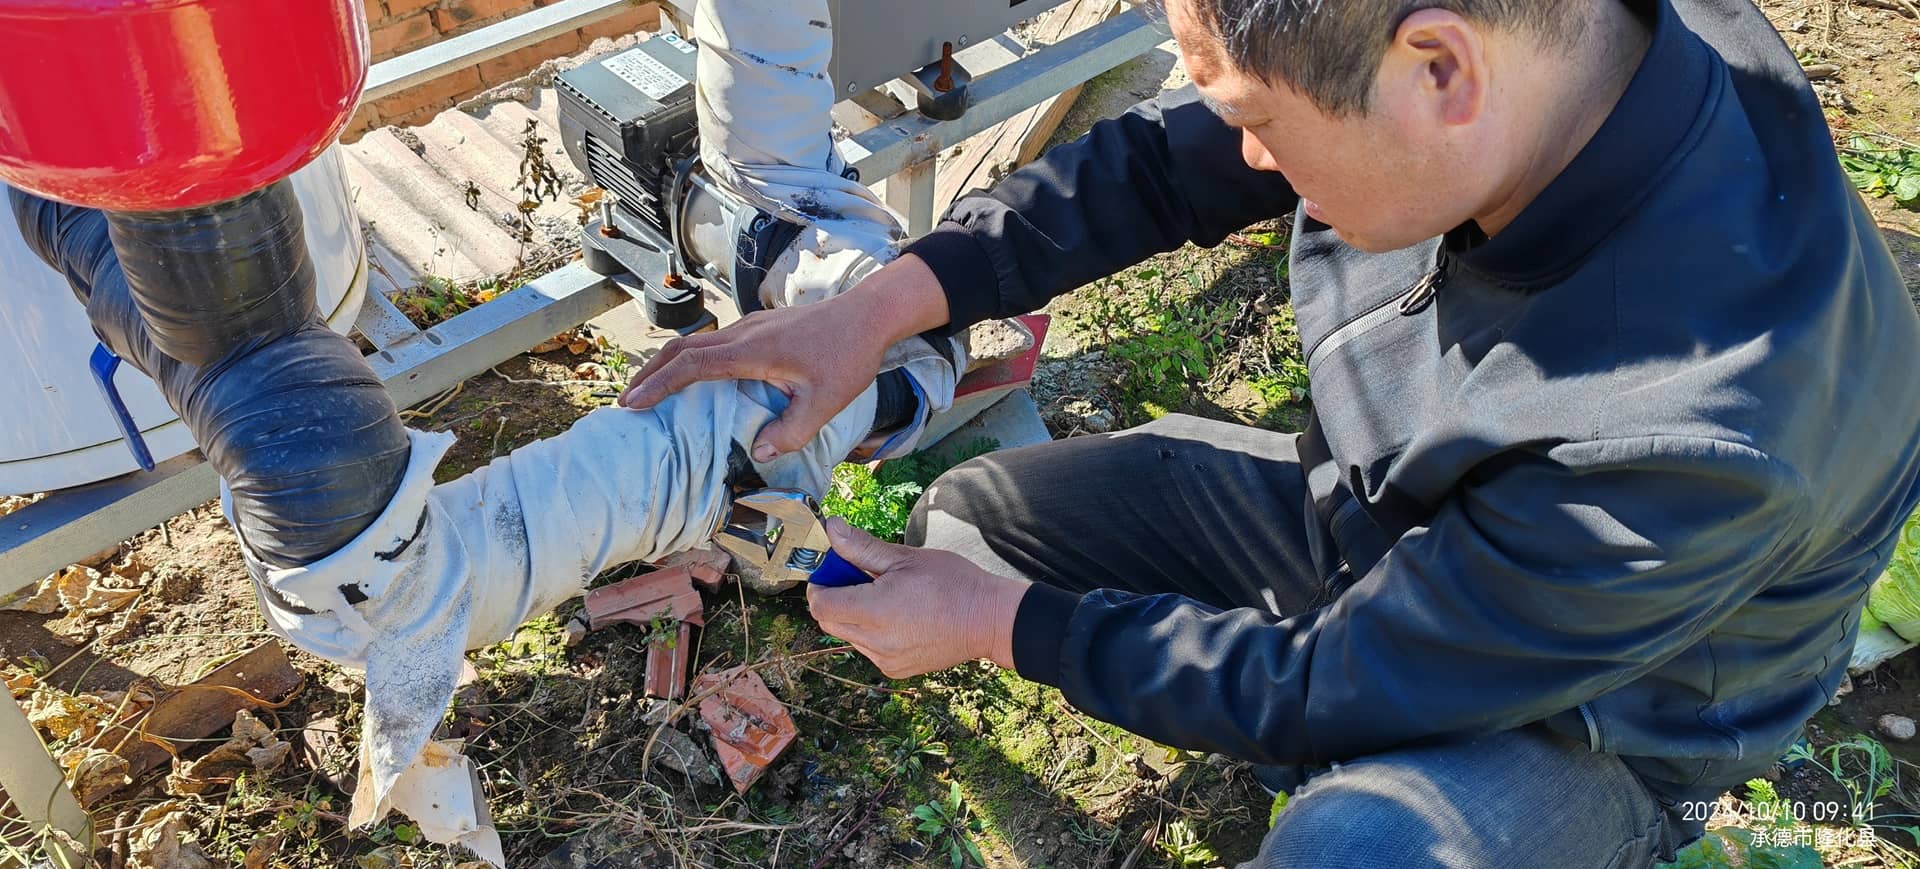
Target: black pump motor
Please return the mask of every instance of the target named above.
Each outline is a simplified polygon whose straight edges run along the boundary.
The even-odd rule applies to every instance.
[[[583,230],[585,264],[600,274],[637,281],[622,284],[644,302],[651,323],[689,333],[711,323],[695,281],[706,281],[732,299],[742,314],[759,309],[759,287],[767,268],[797,235],[800,227],[749,205],[709,181],[699,163],[696,111],[694,105],[695,45],[673,34],[663,34],[629,49],[604,56],[557,76],[563,144],[573,163],[610,197]]]

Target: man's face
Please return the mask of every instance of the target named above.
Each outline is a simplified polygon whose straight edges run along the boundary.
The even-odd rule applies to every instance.
[[[1303,200],[1307,216],[1331,226],[1342,239],[1359,249],[1375,252],[1395,250],[1441,234],[1469,220],[1486,194],[1474,161],[1459,159],[1468,149],[1469,135],[1435,101],[1426,70],[1401,68],[1418,59],[1395,57],[1396,45],[1382,65],[1369,112],[1334,118],[1285,85],[1270,85],[1235,68],[1212,30],[1192,16],[1187,0],[1169,0],[1168,17],[1189,75],[1220,117],[1243,132],[1242,156],[1253,169],[1282,172]]]

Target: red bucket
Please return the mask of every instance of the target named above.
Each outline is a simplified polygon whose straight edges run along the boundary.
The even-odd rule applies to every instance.
[[[366,25],[359,0],[0,0],[0,180],[36,194],[84,206],[124,211],[157,211],[201,206],[236,197],[286,177],[331,145],[350,118],[363,87],[368,64]]]

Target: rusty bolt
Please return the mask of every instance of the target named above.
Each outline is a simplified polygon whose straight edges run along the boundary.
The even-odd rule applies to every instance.
[[[599,202],[602,225],[599,230],[601,236],[609,238],[621,238],[621,231],[615,222],[614,215],[615,196],[610,192],[605,192]]]
[[[669,289],[680,289],[685,283],[682,275],[675,271],[670,271],[665,274],[662,282],[665,287]]]
[[[951,91],[955,84],[952,76],[953,56],[953,43],[943,41],[940,74],[933,83],[934,91],[944,93]]]

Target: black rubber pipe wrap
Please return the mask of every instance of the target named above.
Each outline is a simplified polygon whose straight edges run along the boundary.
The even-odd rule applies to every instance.
[[[410,441],[387,392],[350,340],[330,330],[317,313],[315,272],[307,254],[300,208],[289,181],[206,208],[154,214],[106,214],[10,190],[11,206],[28,247],[67,278],[102,342],[153,380],[231,492],[235,527],[256,557],[275,568],[299,567],[324,557],[359,535],[386,507],[406,470]]]

